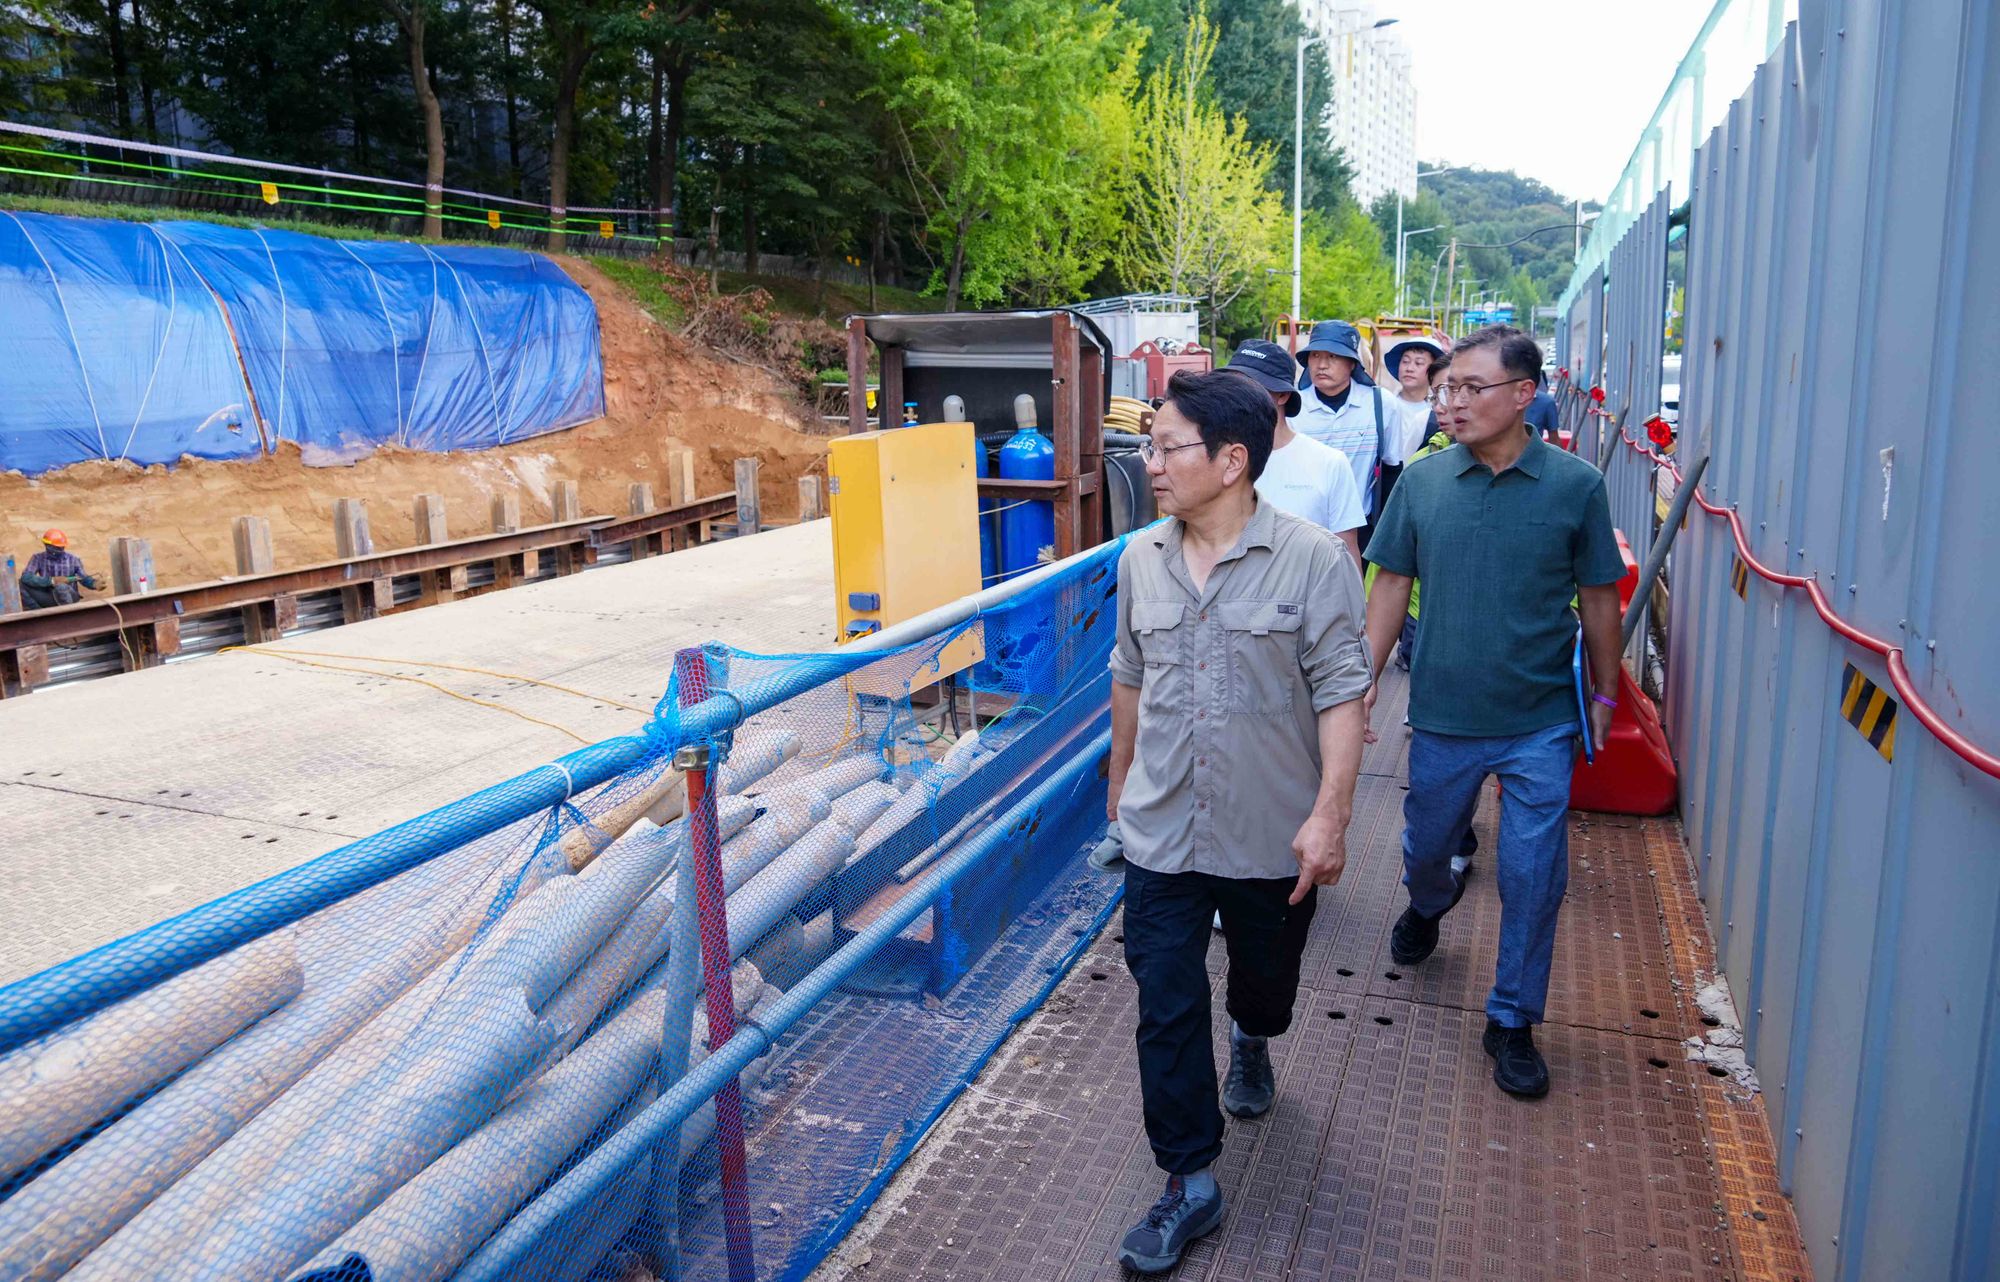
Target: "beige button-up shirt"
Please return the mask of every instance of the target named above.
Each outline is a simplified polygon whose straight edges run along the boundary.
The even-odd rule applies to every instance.
[[[1196,590],[1182,551],[1184,525],[1175,518],[1135,535],[1118,563],[1118,629],[1109,667],[1114,681],[1141,690],[1135,756],[1120,797],[1119,818],[1128,860],[1162,874],[1195,871],[1236,878],[1296,878],[1299,868],[1290,843],[1311,812],[1321,781],[1317,713],[1365,695],[1370,679],[1363,634],[1364,604],[1359,570],[1337,537],[1260,499],[1236,546],[1215,566],[1203,590]]]

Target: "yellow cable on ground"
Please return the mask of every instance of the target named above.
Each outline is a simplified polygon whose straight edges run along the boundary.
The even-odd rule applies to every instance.
[[[495,671],[468,665],[458,665],[439,661],[393,658],[342,653],[295,650],[281,652],[258,646],[244,646],[224,647],[224,651],[237,650],[268,654],[282,658],[294,655],[384,663],[403,664],[484,675],[504,680],[516,681],[554,690],[650,716],[651,709],[630,705],[619,700],[519,674]]]
[[[310,667],[418,684],[458,700],[499,712],[557,731],[586,746],[593,741],[561,725],[538,718],[498,703],[466,695],[425,679],[363,668],[319,662],[278,651],[251,646],[223,647],[218,653],[239,651],[259,654]]]

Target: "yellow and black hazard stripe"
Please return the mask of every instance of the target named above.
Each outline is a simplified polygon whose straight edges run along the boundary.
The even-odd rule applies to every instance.
[[[1892,761],[1895,747],[1895,725],[1898,706],[1893,698],[1869,679],[1851,663],[1845,665],[1842,676],[1840,709],[1842,717],[1859,731],[1886,761]]]
[[[1739,599],[1747,599],[1748,566],[1741,557],[1737,556],[1733,558],[1731,577],[1732,588]]]

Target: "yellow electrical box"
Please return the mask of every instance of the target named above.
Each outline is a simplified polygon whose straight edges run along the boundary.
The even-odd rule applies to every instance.
[[[931,424],[834,437],[829,446],[829,487],[839,639],[843,644],[979,591],[981,584],[974,436],[971,423]],[[940,655],[939,669],[915,678],[919,687],[968,667],[985,657],[977,626],[954,640]]]

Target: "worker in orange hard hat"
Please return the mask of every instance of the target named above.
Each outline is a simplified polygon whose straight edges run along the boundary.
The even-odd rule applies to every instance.
[[[96,591],[102,587],[100,580],[88,573],[80,559],[68,550],[68,540],[62,530],[51,528],[42,535],[43,549],[28,560],[20,578],[23,603],[27,609],[40,609],[76,603],[80,598],[79,586]]]

